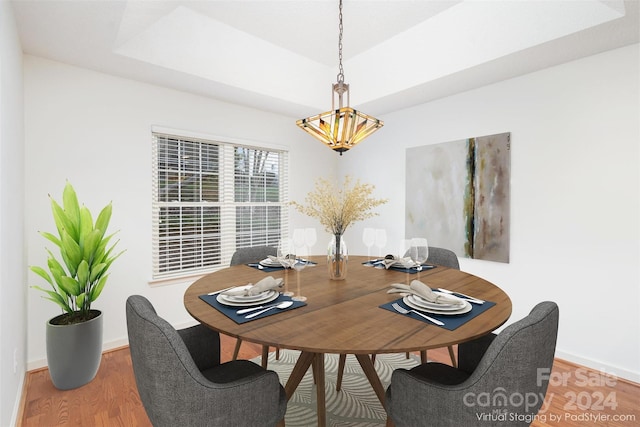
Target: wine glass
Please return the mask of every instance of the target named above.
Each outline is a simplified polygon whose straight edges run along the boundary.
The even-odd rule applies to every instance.
[[[284,291],[282,295],[288,296],[292,296],[295,294],[288,290],[288,272],[295,262],[294,248],[292,239],[288,238],[280,239],[277,249],[277,257],[278,261],[284,268],[285,293]]]
[[[397,260],[401,260],[407,257],[410,257],[411,239],[401,239],[398,247]]]
[[[293,245],[296,250],[305,246],[305,229],[301,228],[296,228],[293,232],[292,239]]]
[[[378,249],[379,256],[382,256],[382,248],[386,246],[387,242],[387,236],[386,229],[376,229],[375,232],[375,246],[379,248]]]
[[[375,229],[371,228],[364,228],[363,233],[363,237],[362,235],[363,242],[367,248],[367,255],[368,259],[371,257],[370,252],[372,246],[374,245],[375,241],[376,233]],[[373,264],[366,263],[368,264],[363,264],[366,266],[370,266]]]
[[[428,244],[426,238],[411,238],[411,245],[409,249],[409,254],[412,261],[416,264],[416,268],[419,273],[422,269],[422,265],[428,258]]]
[[[299,301],[306,301],[307,297],[301,295],[300,288],[300,274],[303,269],[308,265],[308,252],[304,245],[300,247],[296,247],[296,252],[297,256],[294,258],[294,262],[292,267],[296,272],[297,292],[292,298],[292,300]]]
[[[304,231],[304,236],[305,244],[307,247],[310,254],[311,252],[311,247],[313,247],[317,241],[317,233],[315,228],[311,227],[312,228],[306,228]]]

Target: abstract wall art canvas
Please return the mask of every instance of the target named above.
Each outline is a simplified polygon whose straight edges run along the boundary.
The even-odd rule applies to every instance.
[[[409,148],[406,153],[406,208],[405,229],[406,237],[427,237],[430,246],[443,247],[453,250],[458,256],[508,263],[510,246],[510,132],[484,136],[431,145]]]

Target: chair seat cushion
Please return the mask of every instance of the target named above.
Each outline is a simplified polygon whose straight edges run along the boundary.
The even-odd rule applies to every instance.
[[[247,360],[236,360],[234,361],[230,361],[203,371],[202,374],[211,382],[220,384],[232,382],[252,375],[266,371],[260,366]]]
[[[446,385],[456,385],[465,381],[469,376],[469,374],[465,372],[448,365],[440,363],[430,362],[418,366],[410,370],[411,373],[429,380],[437,382]]]

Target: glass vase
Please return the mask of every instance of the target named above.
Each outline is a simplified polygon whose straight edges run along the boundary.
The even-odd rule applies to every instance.
[[[329,276],[331,280],[344,280],[347,275],[348,256],[346,243],[343,236],[341,234],[337,234],[332,237],[328,247],[327,261]]]

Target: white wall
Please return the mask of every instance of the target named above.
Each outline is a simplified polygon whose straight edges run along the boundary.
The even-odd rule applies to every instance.
[[[340,170],[377,185],[376,195],[391,199],[380,211],[383,215],[353,227],[346,235],[352,252],[365,253],[360,237],[364,226],[382,226],[388,229],[391,243],[404,237],[405,171],[405,148],[511,131],[512,142],[511,193],[511,263],[505,264],[461,258],[462,269],[490,280],[504,289],[513,300],[512,321],[524,317],[538,301],[553,300],[559,304],[561,313],[557,356],[598,369],[602,368],[640,382],[640,256],[639,249],[640,81],[639,48],[636,44],[384,116],[385,126],[368,140],[344,155]]]
[[[280,145],[290,148],[291,198],[302,199],[317,177],[333,173],[334,158],[332,153],[313,141],[295,126],[295,119],[223,103],[209,99],[90,71],[26,55],[24,61],[25,96],[26,206],[26,237],[29,265],[46,265],[45,240],[36,231],[54,229],[47,193],[60,200],[66,178],[73,183],[80,199],[95,213],[111,200],[113,201],[112,230],[119,230],[120,247],[128,251],[114,263],[108,285],[93,307],[105,312],[104,333],[105,348],[126,343],[125,300],[130,294],[142,294],[149,298],[162,316],[175,325],[185,324],[193,320],[184,309],[181,298],[190,282],[165,286],[150,286],[151,268],[151,126],[155,125],[212,135]],[[43,299],[37,290],[29,289],[28,360],[30,369],[45,364],[45,322],[59,312],[57,306]],[[40,283],[38,277],[29,272],[28,284]]]
[[[11,6],[9,2],[1,1],[0,6],[0,344],[0,425],[5,426],[12,425],[20,399],[20,392],[24,378],[26,350],[26,294],[24,286],[25,257],[23,239],[24,190],[23,125],[22,54]]]

